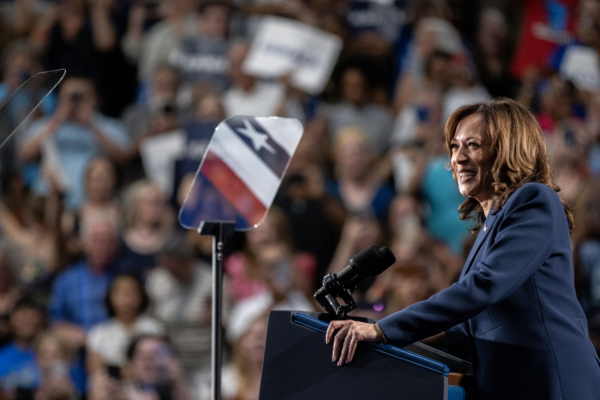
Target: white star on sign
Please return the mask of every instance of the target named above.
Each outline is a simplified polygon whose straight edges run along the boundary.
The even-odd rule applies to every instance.
[[[244,121],[245,128],[238,128],[238,132],[249,138],[252,141],[255,151],[260,151],[263,147],[273,154],[276,154],[276,151],[267,143],[268,139],[268,135],[264,133],[259,132],[255,130],[254,126],[252,126],[246,118]]]

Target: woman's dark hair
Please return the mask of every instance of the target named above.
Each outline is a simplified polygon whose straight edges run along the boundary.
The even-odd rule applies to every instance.
[[[521,187],[527,183],[533,182],[546,184],[558,193],[561,189],[554,184],[552,171],[547,154],[545,139],[539,124],[533,114],[525,107],[516,101],[505,98],[500,98],[493,100],[464,106],[457,109],[449,118],[445,128],[445,138],[448,155],[452,157],[451,143],[460,122],[471,115],[479,115],[486,123],[494,161],[491,172],[493,192],[494,190],[493,207],[501,210],[512,194]],[[477,224],[473,231],[477,233],[485,217],[483,209],[477,199],[468,197],[458,208],[461,220],[476,218]],[[574,224],[571,206],[561,199],[565,212],[570,232],[573,232]],[[452,170],[453,177],[456,181],[456,172]]]
[[[105,298],[105,305],[108,313],[110,317],[115,317],[115,310],[111,302],[111,294],[117,281],[121,278],[125,278],[132,279],[136,284],[139,293],[141,297],[141,302],[140,307],[138,311],[138,315],[142,314],[148,307],[150,302],[149,297],[145,289],[144,284],[142,280],[138,274],[130,272],[123,273],[119,273],[114,279],[108,289]]]
[[[36,300],[26,297],[22,297],[17,300],[10,313],[13,313],[19,310],[24,309],[31,309],[39,312],[42,316],[46,317],[46,308]]]
[[[126,353],[127,360],[131,361],[136,353],[138,345],[143,341],[149,339],[157,340],[163,342],[170,347],[170,342],[168,337],[162,335],[152,334],[141,334],[133,337],[129,343],[127,348]]]

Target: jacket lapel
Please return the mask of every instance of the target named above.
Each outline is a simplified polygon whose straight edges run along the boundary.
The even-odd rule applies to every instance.
[[[486,238],[491,230],[496,219],[496,215],[499,210],[493,210],[495,211],[490,211],[487,217],[479,231],[475,242],[464,265],[462,272],[459,279],[463,277],[469,270],[480,249],[481,245],[484,243]]]

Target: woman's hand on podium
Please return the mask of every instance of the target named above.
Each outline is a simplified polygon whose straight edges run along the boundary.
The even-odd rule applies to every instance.
[[[341,352],[338,363],[338,366],[349,363],[353,359],[358,342],[362,341],[379,342],[384,340],[381,334],[376,328],[374,324],[360,322],[352,320],[331,321],[326,334],[326,343],[329,344],[333,336],[334,339],[332,362],[338,360],[338,355],[341,346]],[[334,331],[339,330],[334,337]]]

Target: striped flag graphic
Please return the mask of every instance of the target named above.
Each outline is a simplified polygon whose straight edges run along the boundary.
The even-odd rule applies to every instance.
[[[217,127],[179,215],[180,222],[184,227],[197,229],[203,221],[215,221],[236,220],[236,230],[248,230],[258,225],[264,218],[276,194],[282,179],[303,133],[303,128],[299,120],[286,118],[235,116],[220,123]]]

